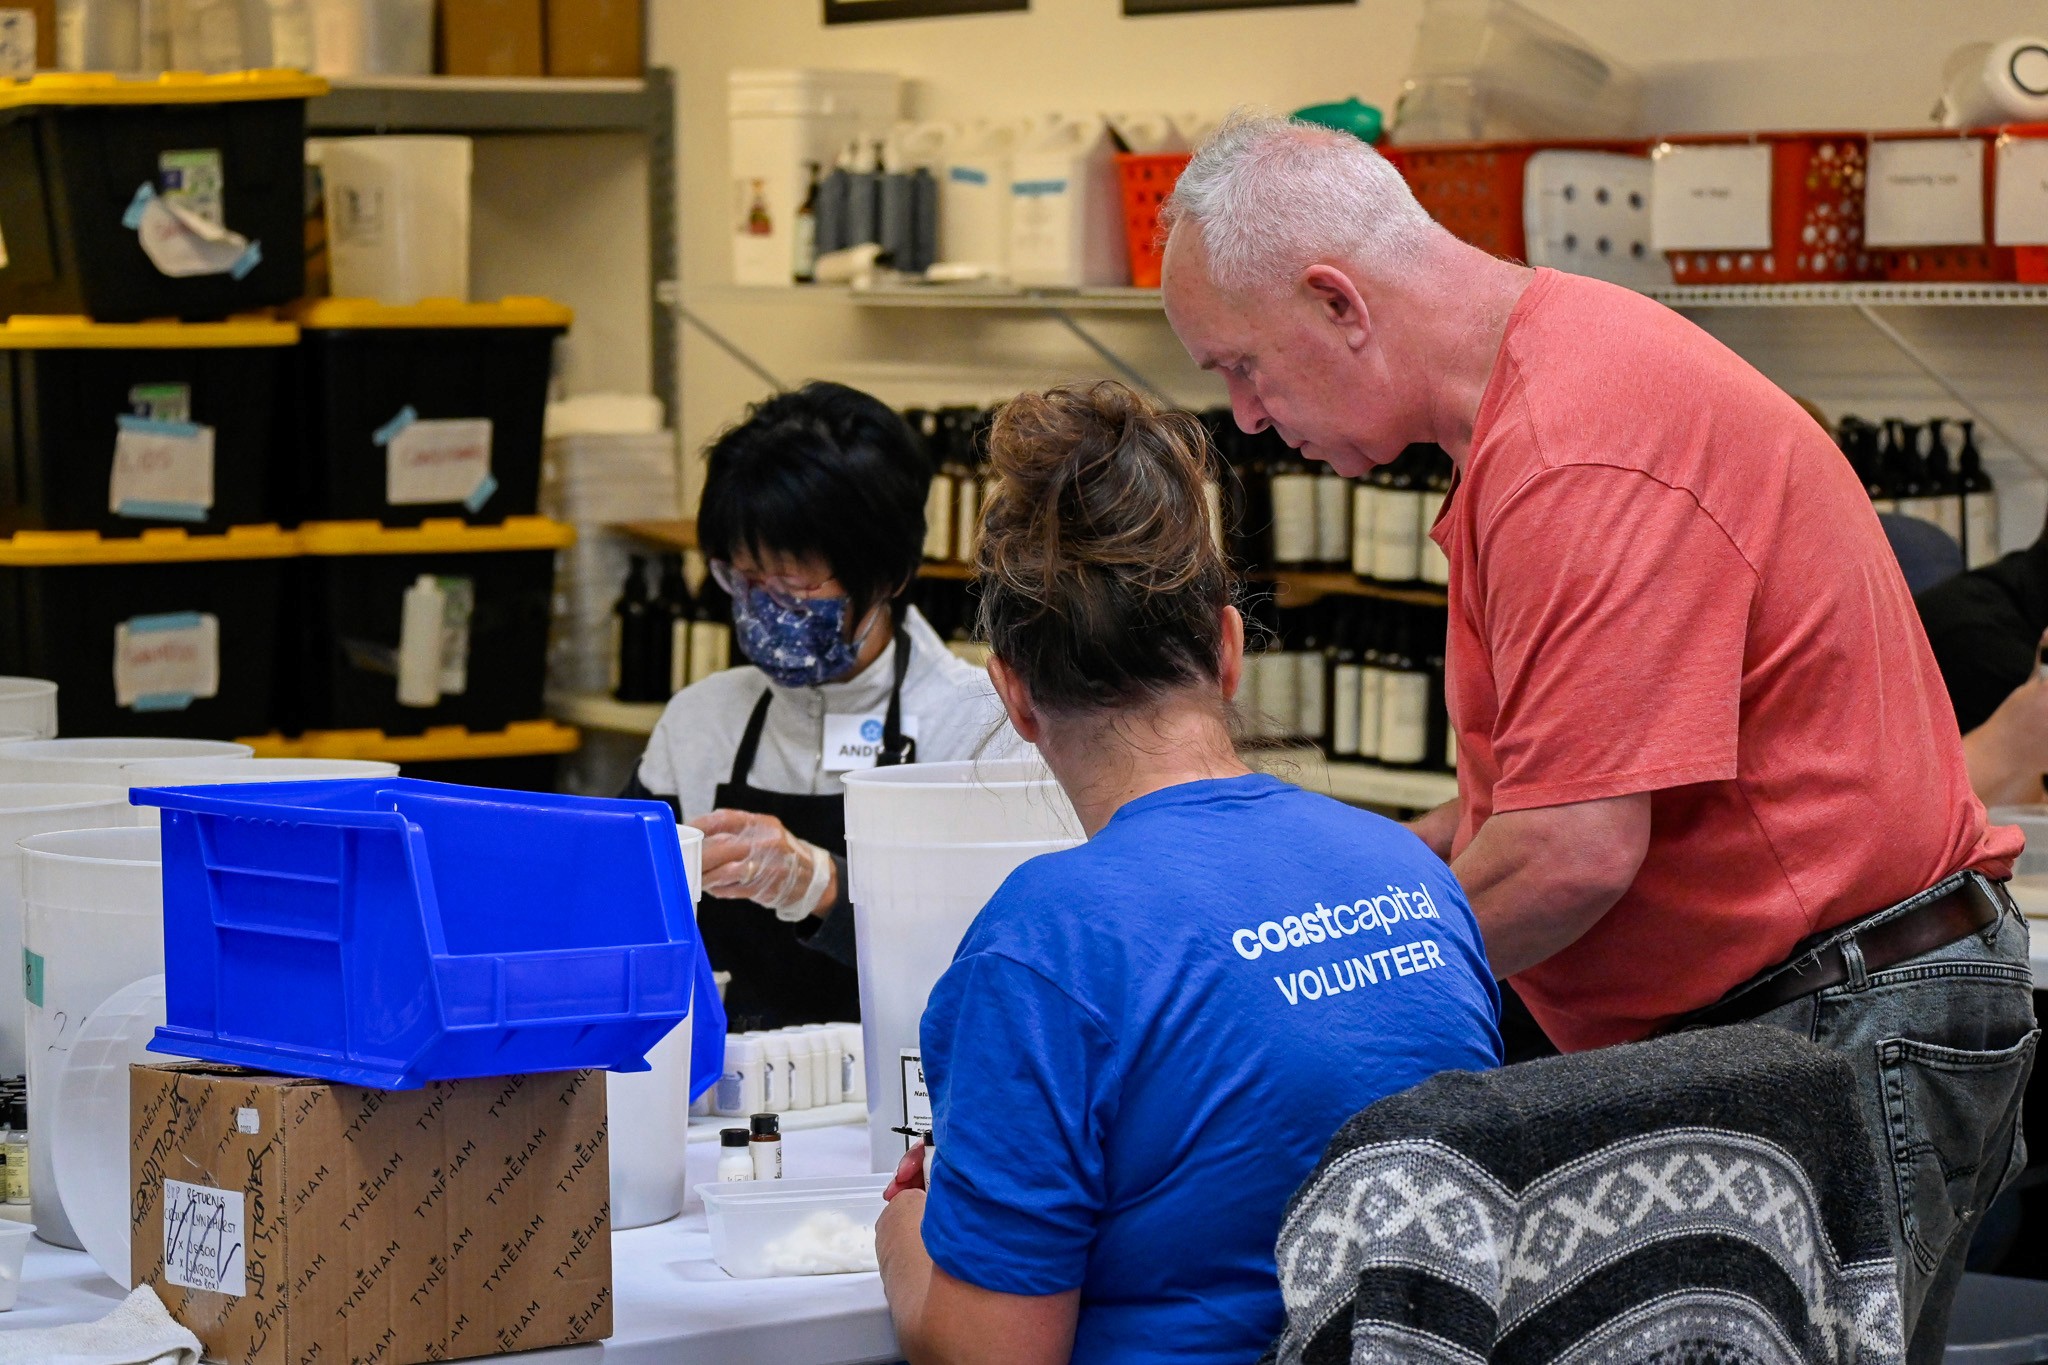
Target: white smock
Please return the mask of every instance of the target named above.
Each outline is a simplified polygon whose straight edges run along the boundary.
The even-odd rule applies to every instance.
[[[879,716],[886,710],[894,674],[896,642],[892,640],[872,663],[849,679],[812,687],[782,688],[753,665],[729,669],[683,689],[667,704],[638,767],[640,783],[655,796],[675,798],[683,819],[698,818],[713,809],[715,788],[731,776],[734,757],[751,713],[764,691],[774,692],[751,772],[742,776],[753,787],[794,795],[843,795],[841,774],[825,770],[825,722],[828,715]],[[912,655],[902,687],[901,710],[906,731],[914,732],[918,762],[1011,758],[1032,752],[1010,725],[985,670],[954,656],[916,608],[906,609],[903,622]]]

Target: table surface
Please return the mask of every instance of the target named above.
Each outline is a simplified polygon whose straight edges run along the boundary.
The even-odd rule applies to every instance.
[[[723,1365],[855,1365],[899,1359],[878,1275],[874,1273],[735,1281],[713,1264],[704,1209],[693,1189],[714,1179],[717,1145],[698,1142],[686,1145],[690,1196],[682,1216],[665,1223],[613,1234],[615,1330],[608,1342],[490,1357],[530,1365],[669,1365],[680,1359],[714,1360]],[[125,1295],[85,1254],[31,1241],[16,1310],[0,1315],[0,1332],[98,1319],[112,1309]],[[869,1135],[863,1123],[788,1133],[784,1140],[786,1173],[793,1177],[865,1173],[870,1167]]]

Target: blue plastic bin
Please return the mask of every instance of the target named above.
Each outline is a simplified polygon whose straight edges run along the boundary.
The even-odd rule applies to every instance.
[[[167,1017],[152,1050],[377,1088],[405,1089],[436,1080],[588,1068],[646,1070],[645,1053],[689,1013],[698,948],[674,816],[664,803],[533,794],[391,778],[137,790],[133,802],[162,808]]]

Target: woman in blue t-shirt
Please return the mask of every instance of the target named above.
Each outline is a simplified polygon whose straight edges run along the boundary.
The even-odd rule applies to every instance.
[[[907,1158],[878,1231],[878,1255],[901,1346],[911,1361],[1248,1362],[1283,1323],[1273,1250],[1285,1203],[1346,1117],[1439,1071],[1498,1064],[1497,995],[1471,911],[1447,867],[1400,825],[1248,770],[1232,744],[1229,704],[1242,676],[1244,631],[1231,574],[1211,537],[1203,489],[1207,447],[1193,418],[1159,411],[1123,386],[1106,383],[1019,397],[1005,408],[989,439],[998,484],[986,513],[976,561],[993,679],[1019,734],[1037,744],[1079,814],[1089,842],[1024,864],[980,913],[929,1000],[920,1039],[937,1135],[931,1189]]]

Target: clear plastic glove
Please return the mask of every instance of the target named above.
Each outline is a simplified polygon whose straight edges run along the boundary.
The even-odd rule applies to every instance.
[[[834,863],[826,850],[795,837],[776,817],[724,808],[687,822],[704,833],[702,895],[751,900],[775,912],[784,922],[800,922],[824,904],[835,879]]]

